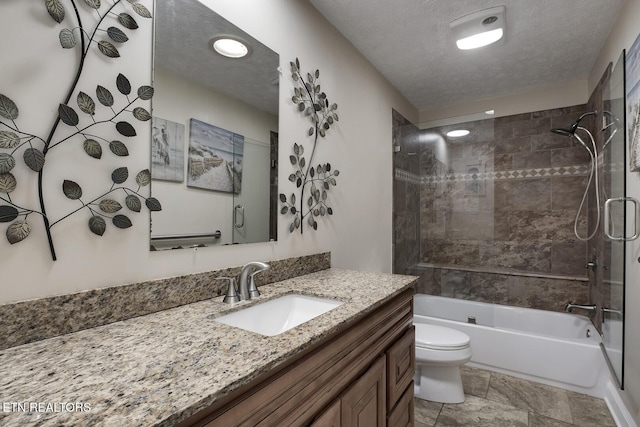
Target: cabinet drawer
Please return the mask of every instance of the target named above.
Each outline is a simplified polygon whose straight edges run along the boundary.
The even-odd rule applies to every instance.
[[[388,414],[387,427],[409,427],[414,425],[414,384],[412,380],[399,400],[395,408]]]
[[[415,371],[415,327],[412,325],[408,331],[395,343],[387,350],[387,410],[390,411],[396,404],[407,388],[408,384],[412,381]]]

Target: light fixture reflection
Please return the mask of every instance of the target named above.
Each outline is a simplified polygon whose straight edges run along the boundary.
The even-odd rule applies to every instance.
[[[226,57],[233,58],[240,58],[244,57],[248,55],[250,51],[248,45],[244,42],[238,39],[233,38],[224,36],[217,37],[211,40],[211,45],[212,49],[219,54]]]
[[[447,137],[456,138],[465,136],[469,134],[470,133],[469,130],[463,129],[456,129],[458,130],[453,130],[446,133]]]

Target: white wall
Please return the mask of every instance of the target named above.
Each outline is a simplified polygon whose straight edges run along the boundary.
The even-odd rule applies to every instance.
[[[13,246],[0,237],[1,302],[9,302],[239,265],[251,260],[270,260],[331,250],[333,266],[375,271],[391,271],[392,177],[391,132],[391,111],[393,107],[412,121],[417,121],[417,113],[343,37],[307,2],[295,0],[206,0],[206,4],[280,54],[284,74],[280,88],[280,191],[289,192],[295,188],[288,182],[288,157],[294,141],[311,147],[305,132],[309,125],[290,101],[293,87],[289,79],[288,62],[299,56],[303,70],[320,69],[322,86],[331,101],[339,104],[340,121],[320,143],[314,163],[329,161],[341,172],[336,189],[330,197],[335,213],[330,222],[320,222],[317,234],[306,230],[303,236],[287,234],[288,220],[279,218],[279,242],[194,250],[149,252],[148,213],[132,215],[133,227],[127,230],[108,229],[103,237],[91,234],[86,225],[90,214],[81,211],[53,228],[58,261],[51,261],[41,221],[33,215],[29,217],[33,233],[28,239]],[[60,48],[58,38],[59,27],[48,16],[41,1],[2,0],[0,51],[3,59],[0,69],[0,92],[16,101],[21,108],[20,125],[31,132],[43,135],[52,121],[73,72],[74,53]],[[99,162],[83,154],[80,138],[64,145],[48,156],[45,177],[45,193],[51,217],[57,218],[78,207],[78,202],[66,199],[60,189],[63,179],[72,179],[82,184],[85,195],[95,197],[109,187],[111,171],[124,162],[107,152]],[[94,94],[96,84],[108,85],[115,92],[115,78],[118,72],[126,73],[134,87],[150,83],[151,45],[151,22],[139,18],[140,27],[120,49],[121,59],[111,61],[91,53],[81,87]],[[134,141],[127,141],[131,156],[125,161],[133,175],[149,165],[149,126],[137,124],[138,136]],[[33,192],[34,173],[26,172],[18,177],[21,187]],[[35,197],[24,202],[36,206]],[[150,0],[142,2],[151,9]],[[0,224],[3,233],[7,224]]]
[[[636,424],[640,424],[640,330],[637,326],[640,322],[640,264],[638,260],[640,256],[640,241],[628,242],[626,260],[625,331],[624,391],[623,398],[635,419]],[[620,13],[617,21],[589,76],[589,90],[592,91],[600,79],[609,62],[615,63],[623,49],[629,49],[640,32],[640,0],[627,0]],[[640,175],[636,173],[627,173],[627,194],[640,200]]]
[[[437,121],[484,112],[488,110],[494,110],[494,117],[499,117],[582,104],[586,104],[588,100],[587,80],[579,80],[572,82],[568,82],[517,94],[480,100],[463,104],[447,106],[442,108],[420,111],[420,123]]]

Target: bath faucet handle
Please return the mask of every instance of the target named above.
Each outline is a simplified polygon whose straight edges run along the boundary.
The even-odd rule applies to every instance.
[[[262,271],[256,271],[250,275],[248,292],[249,291],[250,298],[256,298],[260,296],[260,293],[256,286],[254,276]]]
[[[236,279],[232,277],[219,277],[214,280],[228,280],[229,282],[227,291],[223,299],[223,303],[236,303],[240,301],[240,297],[237,290],[236,285]]]

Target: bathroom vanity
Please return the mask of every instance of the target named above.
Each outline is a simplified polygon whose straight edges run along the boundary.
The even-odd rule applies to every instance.
[[[388,425],[399,426],[413,425],[413,376],[415,369],[412,303],[413,291],[409,288],[351,326],[346,325],[313,346],[293,356],[276,369],[269,371],[179,425],[236,426],[272,425],[355,426],[371,427]]]
[[[412,425],[413,411],[414,336],[412,322],[412,302],[414,277],[329,269],[260,287],[261,295],[258,300],[224,305],[220,297],[0,351],[0,392],[5,400],[15,402],[84,402],[91,410],[72,412],[0,412],[0,425],[96,425],[107,426],[140,425],[146,426],[235,425],[313,425],[317,426],[352,425]],[[265,336],[216,322],[219,316],[287,294],[293,293],[338,300],[343,304],[301,325],[275,336]]]

